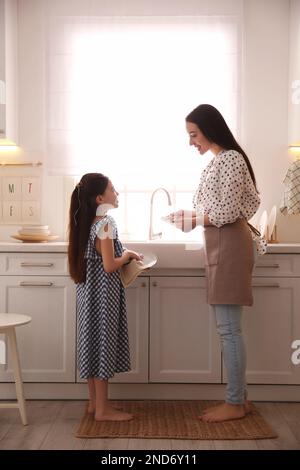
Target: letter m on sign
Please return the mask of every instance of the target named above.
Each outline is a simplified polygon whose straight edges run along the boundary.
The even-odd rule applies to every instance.
[[[9,193],[13,194],[15,191],[15,187],[14,183],[10,184],[8,186]]]

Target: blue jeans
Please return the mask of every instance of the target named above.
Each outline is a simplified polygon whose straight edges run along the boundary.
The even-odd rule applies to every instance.
[[[231,404],[238,405],[244,404],[247,395],[246,386],[246,379],[245,375],[246,369],[246,350],[242,334],[241,326],[242,310],[242,306],[238,305],[212,305],[215,314],[217,329],[220,339],[222,352],[227,374],[228,383],[226,389],[226,402]]]

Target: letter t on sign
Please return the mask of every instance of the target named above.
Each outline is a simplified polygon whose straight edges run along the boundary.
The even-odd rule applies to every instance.
[[[22,200],[25,201],[31,200],[32,201],[39,201],[40,199],[40,178],[38,177],[23,177],[22,180]]]

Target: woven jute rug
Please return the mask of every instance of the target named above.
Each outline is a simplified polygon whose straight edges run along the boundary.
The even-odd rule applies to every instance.
[[[75,434],[78,438],[153,438],[213,440],[240,440],[276,438],[277,435],[254,407],[252,412],[243,418],[220,423],[206,423],[198,419],[203,410],[218,403],[211,401],[150,401],[126,401],[114,402],[124,410],[134,415],[134,419],[130,421],[118,422],[112,422],[108,421],[98,422],[94,420],[94,415],[86,411]]]

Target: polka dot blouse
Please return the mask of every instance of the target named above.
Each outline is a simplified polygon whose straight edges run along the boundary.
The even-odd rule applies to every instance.
[[[194,208],[201,214],[207,214],[210,222],[218,228],[225,224],[231,223],[235,222],[238,218],[244,218],[248,220],[254,215],[258,208],[260,203],[260,199],[257,193],[246,163],[242,155],[238,152],[234,150],[224,150],[215,156],[202,173],[199,186],[194,196],[193,201]]]

